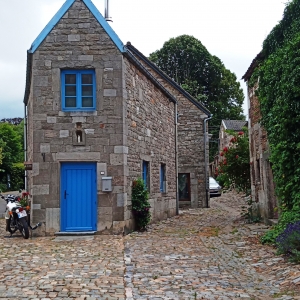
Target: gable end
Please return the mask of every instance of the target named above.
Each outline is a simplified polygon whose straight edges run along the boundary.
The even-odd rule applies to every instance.
[[[30,53],[34,53],[40,45],[45,39],[51,31],[60,20],[67,12],[76,0],[67,0],[63,5],[46,26],[34,41],[31,46],[31,48],[27,51]],[[99,11],[91,1],[92,0],[81,0],[87,7],[90,11],[112,40],[119,50],[120,52],[124,53],[124,46],[122,42],[117,35],[104,18]]]

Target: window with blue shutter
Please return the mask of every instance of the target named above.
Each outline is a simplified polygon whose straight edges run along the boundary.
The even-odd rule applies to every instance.
[[[95,70],[62,70],[61,74],[62,108],[63,111],[92,111],[96,109],[96,93]]]
[[[142,168],[142,178],[144,182],[145,186],[145,187],[148,191],[150,190],[149,185],[150,185],[149,176],[149,162],[147,161],[143,161]]]

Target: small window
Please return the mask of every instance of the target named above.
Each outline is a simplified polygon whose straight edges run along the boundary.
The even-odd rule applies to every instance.
[[[63,70],[61,74],[62,90],[62,111],[90,111],[96,109],[96,93],[95,74],[95,70]]]
[[[144,182],[145,186],[145,187],[149,192],[150,188],[149,167],[149,162],[147,161],[143,161],[142,170],[142,178]]]
[[[166,166],[165,164],[161,164],[160,169],[160,192],[165,193],[166,191]]]

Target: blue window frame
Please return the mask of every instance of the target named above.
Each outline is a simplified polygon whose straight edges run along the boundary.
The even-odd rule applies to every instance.
[[[161,164],[160,169],[160,192],[165,193],[166,191],[166,166],[165,164]]]
[[[149,162],[147,161],[143,161],[142,168],[142,178],[144,182],[145,186],[145,187],[149,192],[149,184],[150,186],[149,177]]]
[[[64,111],[92,111],[96,109],[96,94],[95,71],[93,70],[62,70],[61,73],[62,109]]]

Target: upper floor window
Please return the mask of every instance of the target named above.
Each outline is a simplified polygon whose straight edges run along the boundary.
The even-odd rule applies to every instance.
[[[95,70],[64,70],[61,72],[62,94],[62,110],[67,111],[90,111],[96,109],[96,93],[95,74]]]

